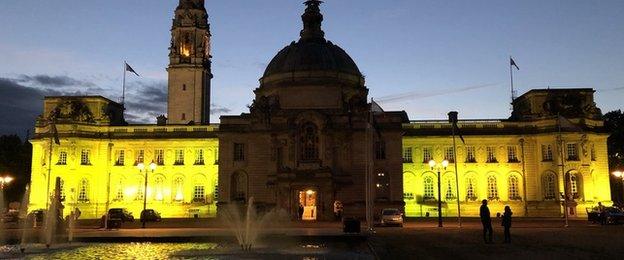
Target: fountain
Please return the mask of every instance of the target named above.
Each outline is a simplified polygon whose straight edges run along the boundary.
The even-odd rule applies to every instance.
[[[23,220],[22,221],[21,225],[22,231],[20,242],[20,251],[23,253],[25,250],[26,245],[28,242],[28,232],[32,228],[31,224],[33,224],[28,221],[28,208],[30,193],[30,188],[28,184],[25,189],[25,192],[22,199],[20,207],[20,215],[19,219]],[[35,222],[36,224],[36,220],[34,220]]]
[[[262,232],[266,231],[269,227],[268,224],[271,219],[276,219],[286,214],[282,211],[273,209],[264,214],[257,214],[254,204],[254,198],[250,197],[246,206],[246,210],[244,216],[241,216],[240,208],[238,204],[229,204],[226,208],[224,214],[224,219],[228,227],[234,234],[239,245],[243,251],[250,251],[256,243]]]
[[[45,222],[43,230],[44,241],[47,249],[54,242],[57,231],[61,231],[57,228],[62,222],[61,213],[63,209],[60,199],[60,178],[57,176],[55,184],[54,195],[50,204],[50,206],[45,216]]]
[[[3,186],[1,190],[0,188],[0,217],[2,217],[4,215],[5,211],[5,203]],[[6,240],[6,230],[4,226],[4,222],[2,221],[0,221],[0,245],[4,245]]]

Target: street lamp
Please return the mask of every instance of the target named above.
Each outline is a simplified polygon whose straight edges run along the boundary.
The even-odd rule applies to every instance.
[[[429,160],[429,165],[432,171],[435,170],[437,171],[437,175],[438,197],[438,227],[443,227],[442,220],[442,212],[441,193],[441,170],[445,170],[448,166],[449,162],[447,160],[443,160],[441,164],[442,165],[438,164],[433,160]]]
[[[147,178],[148,173],[144,163],[139,163],[137,166],[141,173],[145,172],[144,183],[143,197],[144,196],[143,210],[140,215],[140,216],[142,223],[142,228],[145,228],[146,224],[146,219],[143,215],[146,210],[147,193],[148,177]],[[149,167],[152,173],[153,174],[157,166],[153,161],[149,164]]]
[[[623,194],[623,199],[624,197],[624,172],[622,171],[614,171],[612,174],[616,177],[621,179],[622,180]]]
[[[9,176],[0,176],[0,189],[4,189],[4,186],[9,184],[13,179],[13,177]]]

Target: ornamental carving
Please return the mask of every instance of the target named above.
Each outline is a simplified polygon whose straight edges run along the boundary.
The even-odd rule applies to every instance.
[[[58,105],[50,112],[49,119],[55,121],[61,121],[65,120],[78,122],[91,123],[95,123],[94,115],[91,111],[88,106],[81,102],[77,100],[68,100],[63,102]]]

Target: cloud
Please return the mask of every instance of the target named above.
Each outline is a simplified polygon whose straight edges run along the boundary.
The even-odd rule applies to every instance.
[[[19,83],[28,83],[32,85],[52,86],[57,87],[75,86],[88,87],[95,87],[95,83],[88,81],[83,80],[79,80],[66,76],[35,75],[33,76],[25,75],[20,75],[18,79]]]
[[[0,120],[0,134],[21,134],[34,127],[35,119],[41,112],[43,108],[43,97],[49,93],[45,90],[27,87],[20,84],[13,79],[4,78],[0,78]]]
[[[231,112],[232,110],[229,108],[225,107],[215,104],[211,104],[210,114],[213,115],[220,115]]]

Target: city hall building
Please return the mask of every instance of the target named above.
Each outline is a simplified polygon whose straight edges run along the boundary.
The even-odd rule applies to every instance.
[[[332,220],[338,207],[344,216],[364,217],[368,189],[377,215],[382,208],[399,208],[409,217],[423,217],[437,214],[437,201],[442,200],[444,216],[456,216],[459,202],[462,216],[477,216],[481,199],[489,199],[494,213],[509,204],[518,216],[560,217],[563,213],[562,201],[567,193],[572,216],[585,215],[585,208],[600,202],[610,203],[610,194],[606,139],[600,112],[594,102],[592,89],[534,89],[513,100],[513,113],[506,119],[476,120],[459,120],[458,127],[463,140],[457,138],[457,150],[453,147],[452,125],[448,120],[430,121],[410,121],[404,111],[385,111],[374,103],[370,103],[364,77],[356,64],[342,48],[327,40],[321,27],[323,17],[319,9],[320,1],[307,1],[300,38],[284,47],[270,62],[260,80],[248,113],[220,117],[220,124],[209,124],[211,83],[210,26],[203,0],[181,0],[174,16],[171,32],[167,117],[159,117],[156,125],[130,125],[125,122],[123,105],[100,96],[73,96],[45,97],[43,114],[37,119],[35,135],[30,141],[33,145],[30,210],[46,208],[54,191],[56,178],[60,177],[60,195],[67,215],[72,208],[79,208],[83,218],[100,218],[110,208],[125,208],[139,216],[146,198],[148,208],[161,212],[164,218],[214,217],[229,203],[246,203],[252,196],[258,209],[282,208],[297,220],[300,206],[304,208],[303,220]],[[448,167],[430,168],[430,160],[450,162]]]

